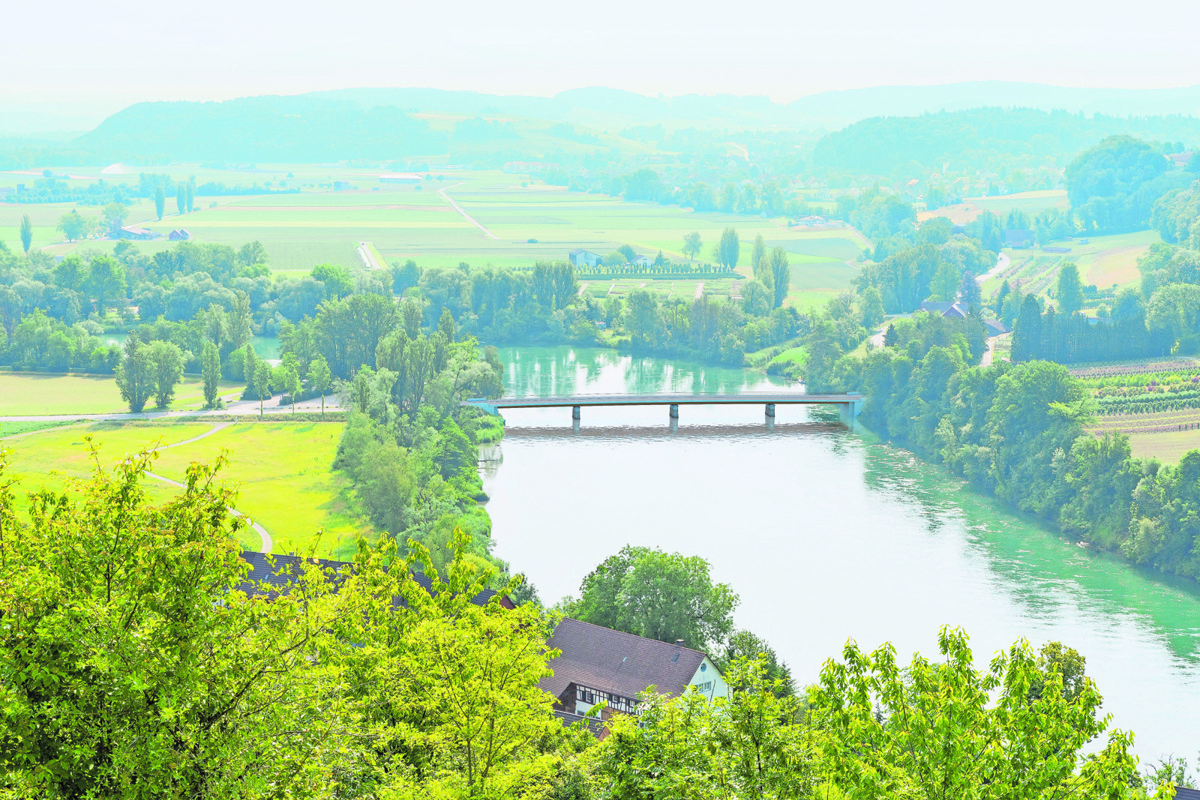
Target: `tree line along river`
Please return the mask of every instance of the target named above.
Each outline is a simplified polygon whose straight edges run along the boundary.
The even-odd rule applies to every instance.
[[[1117,727],[1133,730],[1144,764],[1168,753],[1193,758],[1200,750],[1200,590],[1194,584],[1134,568],[1113,557],[1085,549],[968,488],[962,481],[861,429],[853,431],[801,406],[779,406],[771,427],[758,406],[682,407],[677,431],[671,431],[666,406],[584,409],[579,430],[573,428],[569,409],[508,410],[505,440],[486,455],[485,476],[496,554],[527,574],[546,604],[578,591],[580,581],[597,563],[629,543],[707,558],[716,580],[727,583],[742,597],[735,622],[767,639],[790,665],[800,684],[814,681],[825,659],[838,656],[848,637],[869,648],[891,640],[903,662],[916,650],[934,657],[938,627],[946,623],[967,629],[980,665],[1024,635],[1035,646],[1057,639],[1082,652]],[[671,360],[625,356],[599,348],[502,348],[507,395],[541,395],[779,390],[784,382],[750,371]]]

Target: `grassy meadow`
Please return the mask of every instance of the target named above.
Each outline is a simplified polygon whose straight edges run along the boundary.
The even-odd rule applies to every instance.
[[[318,531],[324,531],[316,550],[321,555],[352,553],[355,534],[371,532],[370,524],[354,512],[346,500],[348,481],[331,469],[343,425],[339,423],[247,423],[228,425],[196,441],[187,441],[214,431],[214,423],[186,422],[97,423],[50,429],[1,440],[0,447],[7,452],[11,474],[21,477],[20,504],[24,507],[26,493],[43,488],[62,491],[71,477],[85,477],[93,468],[87,436],[100,447],[100,464],[106,467],[138,451],[161,446],[150,469],[157,475],[183,482],[189,463],[211,462],[222,452],[227,452],[230,463],[223,473],[225,482],[239,490],[236,508],[266,528],[274,540],[274,553],[307,551]],[[149,478],[144,485],[152,502],[161,503],[178,493],[177,487]],[[258,548],[260,539],[251,529],[243,537],[243,545]]]
[[[128,412],[128,407],[121,398],[114,377],[108,376],[0,371],[0,416],[95,414]],[[177,388],[173,402],[168,407],[168,411],[199,410],[204,406],[203,383],[199,376],[185,375]],[[245,385],[222,380],[218,387],[222,397],[239,396]],[[156,410],[152,400],[147,406],[146,411]]]

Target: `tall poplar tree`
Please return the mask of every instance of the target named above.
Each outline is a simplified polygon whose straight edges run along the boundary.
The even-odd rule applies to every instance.
[[[161,221],[163,217],[165,209],[165,193],[162,186],[160,185],[156,187],[154,200],[157,218]]]
[[[183,183],[177,185],[176,201],[178,214],[183,215],[186,211],[186,191]]]
[[[217,404],[217,398],[221,369],[219,352],[217,346],[210,341],[205,343],[202,356],[202,371],[203,385],[206,407],[215,408]]]
[[[29,215],[25,213],[22,217],[20,225],[20,239],[25,253],[28,253],[31,247],[32,239],[32,224]]]

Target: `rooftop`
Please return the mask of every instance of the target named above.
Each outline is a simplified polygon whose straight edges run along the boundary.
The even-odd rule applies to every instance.
[[[654,685],[659,693],[674,696],[684,692],[706,657],[704,653],[675,644],[670,644],[568,618],[561,621],[548,642],[549,647],[561,650],[561,655],[548,664],[555,674],[539,682],[542,689],[557,697],[572,683],[632,698]]]

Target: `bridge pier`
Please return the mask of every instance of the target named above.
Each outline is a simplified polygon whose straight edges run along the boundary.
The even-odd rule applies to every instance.
[[[776,414],[775,403],[766,403],[765,406],[765,413],[767,418],[773,420]]]
[[[679,408],[678,404],[670,404],[669,409],[669,415],[670,419],[678,421],[679,417]]]
[[[581,406],[577,405],[572,407],[572,419],[575,421],[579,421],[581,418]]]

